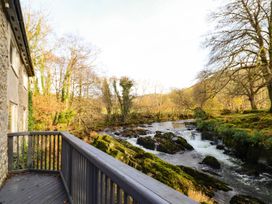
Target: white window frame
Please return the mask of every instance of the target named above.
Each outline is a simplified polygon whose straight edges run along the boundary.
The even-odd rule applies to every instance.
[[[20,56],[15,45],[11,39],[10,46],[10,64],[17,77],[19,76],[20,62]]]
[[[8,115],[9,119],[8,121],[9,123],[9,132],[17,132],[18,130],[18,105],[12,102],[10,102],[9,105],[9,117]]]

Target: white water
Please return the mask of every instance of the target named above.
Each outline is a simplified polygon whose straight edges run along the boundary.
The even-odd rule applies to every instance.
[[[170,122],[154,123],[144,128],[151,132],[147,136],[154,136],[156,131],[167,132],[172,132],[181,137],[185,138],[189,144],[193,146],[195,150],[182,152],[172,155],[152,150],[147,149],[137,144],[137,138],[121,138],[126,140],[133,145],[141,148],[148,152],[152,153],[171,164],[187,166],[200,170],[208,170],[218,174],[217,178],[229,184],[233,191],[227,192],[217,192],[215,197],[219,203],[228,203],[231,197],[236,194],[245,194],[260,198],[268,204],[272,203],[272,179],[271,175],[265,174],[261,174],[260,176],[256,177],[238,173],[235,171],[241,168],[241,161],[223,153],[223,150],[216,149],[216,145],[211,145],[210,141],[201,139],[201,134],[195,130],[187,130],[184,124],[185,121],[178,121],[176,122]],[[212,169],[204,165],[199,164],[207,154],[214,157],[221,163],[221,170],[216,170]],[[107,133],[119,138],[110,131]]]

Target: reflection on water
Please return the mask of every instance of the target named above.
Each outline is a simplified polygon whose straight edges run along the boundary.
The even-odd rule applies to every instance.
[[[132,144],[141,148],[148,152],[152,153],[156,155],[162,159],[172,164],[177,165],[182,165],[191,167],[199,170],[206,171],[212,171],[217,174],[218,174],[217,178],[222,180],[230,185],[234,190],[230,192],[217,192],[215,196],[216,200],[220,203],[228,203],[231,197],[237,193],[241,194],[245,194],[260,198],[267,203],[272,203],[272,180],[271,175],[265,174],[260,174],[258,177],[241,174],[236,171],[241,168],[242,163],[241,161],[223,153],[223,150],[218,150],[215,145],[211,145],[210,141],[206,140],[202,140],[201,134],[195,130],[187,130],[185,126],[184,122],[189,122],[193,120],[182,120],[182,121],[154,123],[151,125],[144,127],[151,132],[148,136],[154,136],[155,132],[158,131],[166,132],[170,131],[181,137],[185,138],[189,144],[193,146],[195,150],[191,151],[179,152],[179,153],[172,155],[156,151],[146,149],[136,144],[137,138],[123,138]],[[206,155],[210,155],[216,158],[220,161],[221,165],[221,169],[216,171],[205,166],[200,163]],[[111,135],[115,135],[112,132]]]

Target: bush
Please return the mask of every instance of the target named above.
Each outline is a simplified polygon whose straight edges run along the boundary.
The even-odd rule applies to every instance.
[[[202,131],[215,131],[215,130],[218,125],[218,121],[216,120],[197,120],[197,128]]]
[[[198,107],[194,109],[194,117],[198,119],[203,119],[204,120],[208,118],[208,115],[202,108]]]

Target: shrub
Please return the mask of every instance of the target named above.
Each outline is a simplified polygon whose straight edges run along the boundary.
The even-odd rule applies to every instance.
[[[218,121],[214,120],[197,120],[197,128],[202,131],[214,131],[215,129],[218,125]]]
[[[194,109],[194,117],[198,119],[203,119],[204,120],[208,118],[208,115],[202,108],[198,107]]]

